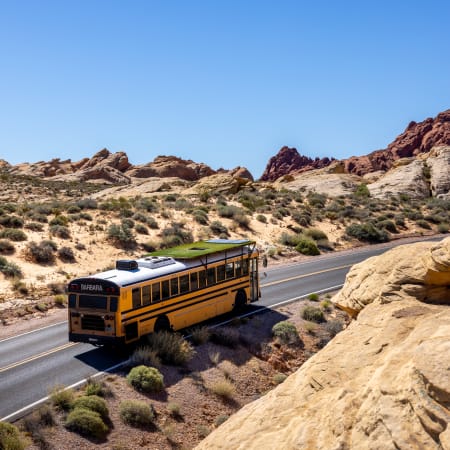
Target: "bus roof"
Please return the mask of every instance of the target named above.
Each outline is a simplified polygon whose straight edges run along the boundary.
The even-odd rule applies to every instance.
[[[222,239],[209,239],[211,240],[200,241],[188,244],[184,244],[174,247],[149,253],[149,256],[167,256],[178,260],[182,260],[198,258],[203,256],[241,247],[248,245],[255,244],[255,241],[243,239],[232,240]]]

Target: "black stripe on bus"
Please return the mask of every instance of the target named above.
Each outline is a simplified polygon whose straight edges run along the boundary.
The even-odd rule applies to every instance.
[[[199,304],[203,302],[211,299],[218,296],[220,292],[224,293],[234,286],[234,289],[231,289],[233,293],[238,290],[244,282],[242,282],[229,287],[224,287],[211,292],[211,295],[204,299],[187,304],[185,304],[201,297],[205,294],[192,297],[170,305],[162,306],[158,308],[153,310],[140,313],[131,317],[128,317],[124,320],[122,320],[122,324],[125,324],[131,321],[140,317],[148,314],[152,314],[152,316],[147,318],[141,322],[143,322],[159,315],[163,311],[166,313],[172,312],[191,306]]]

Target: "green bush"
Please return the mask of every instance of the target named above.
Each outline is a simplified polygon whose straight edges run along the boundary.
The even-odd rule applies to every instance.
[[[6,277],[13,278],[21,278],[23,275],[22,271],[18,265],[13,262],[9,261],[4,257],[0,255],[0,272],[4,274]]]
[[[366,184],[365,183],[361,183],[356,189],[355,192],[354,192],[357,197],[370,197],[370,192]]]
[[[445,223],[440,223],[438,226],[438,232],[441,233],[448,233],[449,229],[450,229],[449,224]]]
[[[308,299],[311,301],[316,301],[316,303],[319,299],[319,295],[316,293],[312,293],[308,295]]]
[[[300,236],[284,232],[283,232],[280,237],[280,243],[287,246],[294,247],[298,244],[300,240]]]
[[[207,225],[208,223],[208,217],[207,212],[201,209],[197,209],[192,212],[193,219],[198,223],[203,225]]]
[[[316,241],[321,240],[328,240],[328,236],[322,230],[314,228],[312,228],[305,230],[304,233],[307,236]]]
[[[314,322],[316,323],[320,323],[325,321],[325,318],[323,312],[319,307],[311,306],[307,306],[305,307],[304,307],[301,314],[302,318],[308,321]]]
[[[50,226],[67,226],[67,225],[69,222],[69,218],[65,216],[61,215],[54,217],[49,223]]]
[[[163,375],[159,371],[158,369],[142,365],[132,368],[126,378],[129,384],[139,391],[148,392],[156,392],[161,391],[164,387]]]
[[[102,438],[106,435],[109,429],[108,428],[102,419],[100,414],[90,409],[78,407],[69,413],[65,422],[65,427],[70,430],[87,437]]]
[[[128,364],[133,367],[136,366],[143,365],[147,366],[158,367],[161,365],[161,361],[158,355],[157,351],[150,347],[144,346],[145,347],[140,347],[135,350],[130,357]]]
[[[0,238],[9,239],[12,241],[16,242],[23,241],[27,240],[27,236],[22,230],[11,228],[6,228],[0,232]]]
[[[140,224],[136,224],[135,229],[136,233],[141,234],[147,235],[149,234],[148,229],[145,225]]]
[[[194,357],[195,351],[190,343],[179,334],[166,331],[159,331],[148,335],[147,339],[149,348],[156,352],[157,356],[166,364],[179,365],[184,365]]]
[[[62,239],[69,239],[71,235],[70,236],[70,231],[68,227],[61,225],[51,225],[49,228],[51,235],[58,237]]]
[[[281,343],[286,344],[290,344],[295,343],[299,341],[299,335],[297,329],[293,323],[286,321],[282,321],[275,324],[272,328],[272,335],[278,338]]]
[[[262,223],[266,224],[267,222],[267,217],[265,215],[259,214],[256,216],[256,220],[257,220]]]
[[[119,408],[120,412],[120,416],[123,422],[128,425],[136,427],[144,427],[148,426],[152,424],[154,419],[154,413],[151,407],[146,403],[142,401],[134,400],[125,400],[120,403]]]
[[[85,387],[85,395],[90,396],[94,395],[97,396],[105,398],[106,397],[112,397],[113,393],[106,383],[102,381],[99,382],[91,379],[89,379]]]
[[[1,239],[0,242],[0,254],[7,255],[13,254],[15,252],[15,248],[14,244],[10,241],[5,239]]]
[[[65,247],[61,247],[58,251],[57,254],[60,259],[65,262],[75,262],[76,259],[73,250],[69,247],[63,246]]]
[[[28,255],[31,260],[37,263],[42,263],[44,264],[53,263],[55,259],[55,250],[54,246],[49,243],[53,241],[43,241],[38,244],[36,242],[32,242],[28,244],[26,251]]]
[[[219,235],[223,234],[228,235],[228,230],[226,226],[224,225],[219,221],[213,221],[209,226],[210,229],[214,234]]]
[[[316,244],[317,243],[312,240],[308,239],[301,239],[295,247],[296,250],[300,253],[311,256],[319,255],[320,251]]]
[[[136,245],[136,241],[132,230],[128,227],[122,225],[116,224],[111,224],[108,229],[107,234],[107,238],[115,244],[116,246],[124,248],[132,248]]]
[[[395,224],[392,220],[386,219],[388,220],[383,220],[378,222],[377,225],[383,229],[384,229],[392,233],[399,233]]]
[[[420,227],[424,229],[430,230],[431,228],[430,224],[425,220],[423,219],[418,219],[417,221],[416,219],[416,224]]]
[[[6,216],[0,217],[0,225],[2,225],[6,228],[22,228],[24,223],[22,219],[19,217],[11,215],[12,216]]]
[[[104,399],[96,395],[86,395],[77,398],[72,405],[74,409],[79,408],[83,408],[91,410],[97,412],[101,416],[103,420],[107,419],[109,414],[108,409],[106,403]]]
[[[50,396],[50,400],[55,407],[60,410],[67,411],[72,408],[72,404],[74,400],[74,392],[70,389],[66,389],[62,386],[57,386],[52,389]]]
[[[365,223],[361,224],[352,224],[346,228],[346,234],[357,239],[361,241],[374,242],[385,242],[389,240],[387,234],[385,230],[381,230],[377,228],[371,223]]]
[[[26,445],[21,439],[19,431],[17,427],[9,423],[5,422],[0,422],[0,449],[5,450],[21,450],[25,449]]]
[[[280,384],[286,380],[287,377],[288,376],[282,373],[276,373],[273,377],[273,381],[276,385]]]
[[[42,223],[36,222],[29,222],[24,225],[25,228],[29,230],[34,231],[40,232],[43,231],[44,227]]]

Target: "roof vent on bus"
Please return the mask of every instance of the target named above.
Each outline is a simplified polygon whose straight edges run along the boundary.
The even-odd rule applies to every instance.
[[[133,260],[117,260],[116,263],[116,269],[119,270],[126,270],[130,271],[133,270],[138,269],[138,265],[137,261]]]
[[[140,259],[137,261],[139,266],[151,269],[154,269],[162,267],[173,264],[177,263],[176,262],[172,257],[166,257],[151,256]]]

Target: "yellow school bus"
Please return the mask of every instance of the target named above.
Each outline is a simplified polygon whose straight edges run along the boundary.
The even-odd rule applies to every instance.
[[[73,342],[87,342],[97,345],[111,344],[118,345],[131,343],[152,332],[162,330],[179,330],[236,309],[250,302],[257,301],[260,295],[258,269],[258,252],[254,241],[244,240],[211,239],[161,250],[135,260],[118,260],[115,269],[72,280],[68,286],[69,318],[69,340]]]

